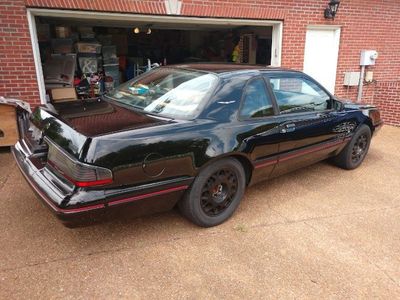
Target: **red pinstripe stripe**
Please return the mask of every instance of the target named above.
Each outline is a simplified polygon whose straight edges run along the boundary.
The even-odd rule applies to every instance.
[[[325,144],[326,145],[315,146],[311,148],[303,150],[298,151],[292,154],[287,155],[280,158],[268,161],[264,163],[261,163],[255,166],[255,170],[259,168],[264,167],[288,160],[299,156],[315,152],[321,150],[327,149],[341,144],[351,140],[351,136],[341,141],[338,141]]]
[[[345,142],[343,141],[337,141],[339,142],[330,143],[325,145],[317,146],[316,146],[312,148],[303,150],[298,152],[278,159],[279,162],[288,160],[299,156],[315,152],[321,150],[327,149],[343,143]]]
[[[186,185],[182,186],[179,186],[171,188],[164,190],[153,192],[136,196],[125,198],[108,202],[108,205],[111,206],[117,205],[119,204],[131,202],[147,198],[151,197],[165,194],[177,191],[185,190],[189,187]]]
[[[255,170],[256,169],[264,167],[275,164],[279,161],[276,159],[263,163],[260,164],[255,166]]]

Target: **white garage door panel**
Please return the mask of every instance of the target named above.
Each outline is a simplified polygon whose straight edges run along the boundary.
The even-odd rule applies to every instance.
[[[336,28],[317,28],[315,29],[307,29],[304,59],[304,72],[312,77],[322,84],[326,89],[332,93],[334,93],[336,77],[336,73],[338,57],[340,34],[340,29]]]

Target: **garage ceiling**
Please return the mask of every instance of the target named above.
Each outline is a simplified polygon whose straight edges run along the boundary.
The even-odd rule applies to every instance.
[[[147,27],[151,26],[152,29],[179,30],[199,30],[204,31],[227,30],[243,28],[248,26],[238,26],[218,24],[178,24],[171,22],[154,22],[150,23],[141,21],[134,22],[123,20],[109,20],[97,19],[99,20],[87,19],[64,18],[44,17],[39,17],[40,22],[61,25],[85,26],[102,27],[126,28],[141,27]]]

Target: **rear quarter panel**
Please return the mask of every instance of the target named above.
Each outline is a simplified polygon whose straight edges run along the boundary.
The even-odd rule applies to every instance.
[[[182,177],[194,177],[202,167],[215,158],[234,152],[239,147],[239,143],[235,137],[236,133],[224,124],[220,124],[215,121],[205,120],[187,121],[177,124],[171,124],[162,126],[155,131],[146,129],[129,132],[117,133],[110,136],[93,138],[86,156],[86,162],[112,169],[114,177],[114,185],[135,185],[143,183],[153,182]]]

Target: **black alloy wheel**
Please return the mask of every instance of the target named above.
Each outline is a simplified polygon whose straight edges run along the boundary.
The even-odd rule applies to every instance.
[[[225,158],[211,163],[201,171],[195,179],[183,198],[178,204],[178,206],[182,214],[194,223],[200,226],[205,227],[215,226],[227,220],[233,213],[239,204],[243,196],[246,184],[246,178],[244,169],[241,163],[237,160],[233,158]]]
[[[357,164],[359,161],[363,159],[366,153],[367,148],[368,144],[368,138],[366,134],[361,134],[356,140],[352,149],[351,159],[354,164]]]
[[[206,215],[211,216],[216,216],[220,214],[230,205],[236,194],[238,189],[238,180],[234,170],[226,168],[217,171],[211,175],[203,186],[201,196],[201,207]]]
[[[366,156],[368,152],[370,144],[371,138],[371,130],[368,125],[363,124],[359,128],[354,134],[352,138],[339,154],[333,158],[333,162],[338,166],[344,169],[348,169],[349,170],[357,168],[362,163]]]

